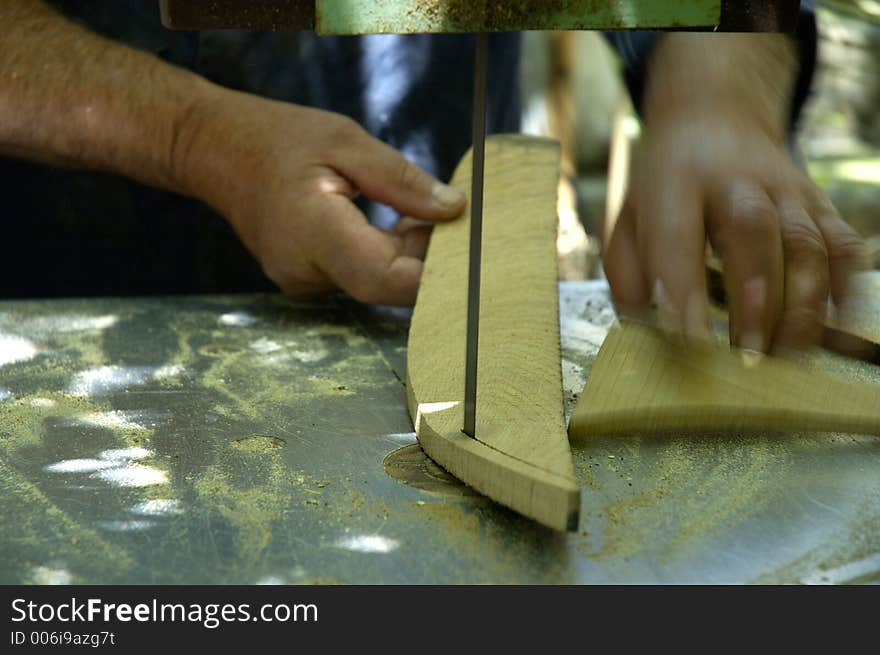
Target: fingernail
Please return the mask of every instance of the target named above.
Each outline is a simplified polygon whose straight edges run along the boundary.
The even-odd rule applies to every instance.
[[[450,209],[458,207],[464,203],[466,198],[463,192],[453,187],[438,182],[434,184],[432,191],[432,196],[436,204],[445,209]]]
[[[763,336],[760,330],[749,330],[744,332],[740,340],[740,348],[757,352],[763,352],[764,348],[763,341]]]
[[[668,306],[670,303],[669,298],[662,281],[658,278],[655,282],[652,292],[652,302],[658,309],[663,306]]]
[[[678,314],[676,312],[661,280],[657,279],[654,286],[652,294],[652,303],[656,306],[658,324],[661,330],[665,332],[669,336],[676,336],[680,334],[681,330],[681,326]]]
[[[697,340],[707,341],[711,340],[712,334],[707,309],[706,299],[702,292],[695,291],[690,294],[685,311],[685,327],[687,335],[691,338]]]

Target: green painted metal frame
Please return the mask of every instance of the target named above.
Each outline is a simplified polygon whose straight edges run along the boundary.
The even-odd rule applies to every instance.
[[[671,1],[643,0],[385,0],[379,2],[365,2],[361,0],[316,0],[316,31],[331,35],[382,33],[439,33],[538,30],[640,29],[714,26],[719,24],[721,15],[721,0],[675,0]]]
[[[160,0],[162,20],[167,27],[177,29],[237,28],[246,29],[315,29],[319,34],[334,35],[382,33],[438,33],[499,31],[711,28],[722,23],[724,0]]]

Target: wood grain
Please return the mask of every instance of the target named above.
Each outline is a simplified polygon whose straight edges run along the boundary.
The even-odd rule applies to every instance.
[[[434,461],[471,487],[522,514],[556,529],[576,529],[580,498],[565,426],[560,364],[556,251],[557,216],[555,198],[558,180],[559,150],[555,142],[516,135],[489,137],[486,149],[476,440],[462,434],[469,216],[435,227],[427,255],[409,335],[407,361],[408,405],[421,446]],[[467,154],[453,176],[452,185],[466,191],[470,188],[471,159]]]
[[[719,345],[686,345],[669,341],[657,329],[623,320],[611,330],[601,348],[569,425],[569,434],[573,440],[610,434],[705,430],[720,431],[828,431],[880,435],[880,385],[863,380],[857,382],[840,378],[812,365],[732,349]]]

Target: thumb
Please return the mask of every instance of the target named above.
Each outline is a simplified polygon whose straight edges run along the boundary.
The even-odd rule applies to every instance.
[[[462,191],[442,183],[415,164],[409,161],[395,149],[364,133],[332,162],[333,166],[356,186],[369,199],[391,206],[402,215],[429,221],[442,221],[459,217],[466,204],[466,196]]]

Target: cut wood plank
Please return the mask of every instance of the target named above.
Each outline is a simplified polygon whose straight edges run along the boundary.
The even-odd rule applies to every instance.
[[[573,440],[599,435],[676,431],[723,430],[829,431],[880,435],[880,384],[842,379],[814,366],[732,349],[718,345],[685,345],[670,341],[657,329],[623,320],[611,330],[601,348],[569,425],[569,434]]]
[[[479,353],[475,440],[462,433],[469,232],[469,216],[434,227],[409,334],[407,361],[408,404],[420,444],[432,459],[463,482],[496,501],[555,529],[577,529],[580,495],[565,427],[560,362],[556,242],[557,227],[556,204],[559,150],[555,142],[516,135],[487,138],[485,172]],[[467,154],[453,176],[452,185],[466,191],[470,189],[471,158]]]

